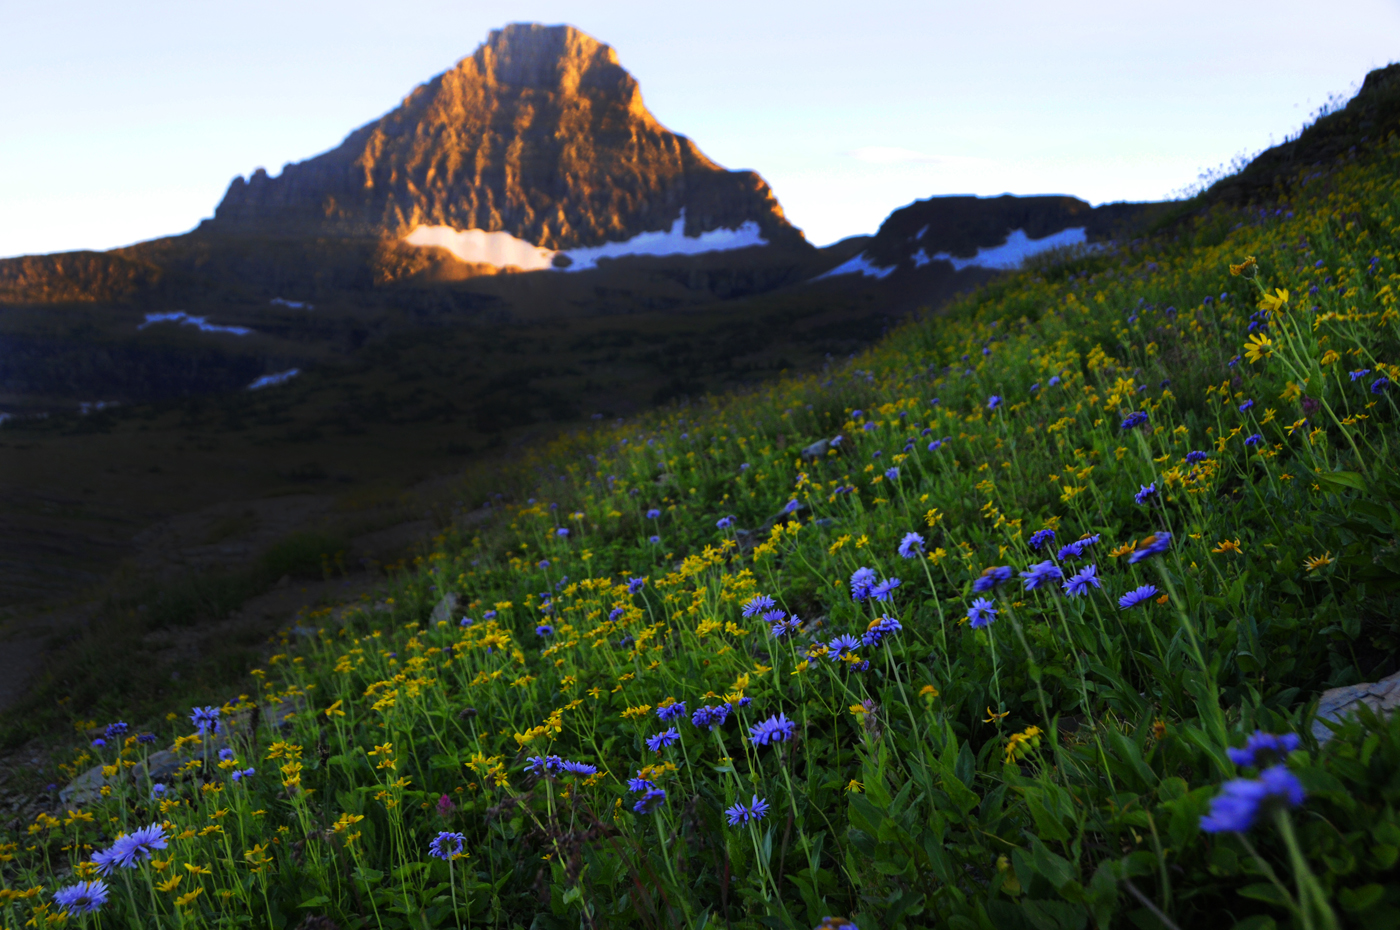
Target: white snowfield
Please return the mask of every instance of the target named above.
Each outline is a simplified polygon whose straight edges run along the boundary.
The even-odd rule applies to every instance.
[[[1011,230],[1004,243],[996,246],[981,248],[973,258],[960,258],[943,251],[929,257],[923,246],[911,256],[916,268],[925,266],[933,261],[948,261],[956,271],[973,266],[998,270],[1011,270],[1019,267],[1026,258],[1053,248],[1084,244],[1087,240],[1085,227],[1068,228],[1039,239],[1030,239],[1022,229]],[[895,271],[897,266],[876,266],[865,252],[814,279],[816,280],[855,273],[882,279]],[[921,238],[927,226],[915,238]]]
[[[684,207],[669,230],[644,232],[622,242],[610,242],[597,246],[557,251],[540,247],[501,231],[489,232],[474,229],[461,231],[445,226],[417,227],[402,240],[411,245],[442,247],[464,262],[490,264],[498,268],[513,266],[523,271],[552,270],[572,272],[594,269],[600,259],[642,255],[655,256],[704,253],[767,245],[756,222],[749,220],[736,229],[715,229],[693,237],[685,234],[685,212]],[[553,262],[558,255],[566,255],[572,263],[562,268],[556,267]]]
[[[248,385],[247,390],[252,391],[283,384],[300,374],[300,369],[294,368],[278,373],[261,376]]]
[[[276,306],[282,306],[293,309],[297,309],[314,310],[314,305],[308,302],[303,302],[295,301],[279,297],[271,298],[270,304]]]
[[[838,276],[858,273],[865,276],[882,279],[896,271],[896,266],[881,267],[873,264],[866,254],[863,252],[833,269],[810,280],[820,280]]]
[[[246,327],[234,326],[226,326],[208,323],[206,317],[192,316],[183,311],[174,312],[150,313],[145,314],[145,322],[138,325],[138,330],[142,330],[156,323],[173,322],[182,325],[194,326],[203,332],[214,333],[225,333],[242,336],[250,334],[254,331]]]
[[[936,253],[931,259],[949,261],[957,271],[973,265],[981,267],[1000,270],[1010,270],[1018,267],[1026,258],[1053,248],[1082,244],[1086,242],[1086,226],[1065,229],[1042,238],[1031,240],[1021,228],[1011,231],[1003,244],[979,249],[977,255],[971,258],[957,258],[948,253]]]

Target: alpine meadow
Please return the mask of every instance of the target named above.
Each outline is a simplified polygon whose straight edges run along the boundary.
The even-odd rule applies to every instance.
[[[1291,165],[1249,198],[1198,197],[1139,237],[1051,251],[899,326],[849,362],[562,435],[494,478],[490,520],[448,527],[374,597],[303,612],[245,687],[221,706],[172,707],[162,723],[77,719],[68,805],[0,838],[0,912],[7,927],[538,928],[952,928],[956,930],[1400,928],[1400,720],[1355,699],[1340,713],[1324,693],[1383,680],[1400,670],[1400,138],[1387,127],[1336,157]]]

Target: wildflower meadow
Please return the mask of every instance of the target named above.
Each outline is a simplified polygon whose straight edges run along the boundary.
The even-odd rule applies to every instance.
[[[70,764],[73,775],[102,765],[92,800],[40,820],[0,843],[0,917],[8,927],[690,927],[1011,930],[1400,927],[1400,723],[1365,711],[1338,724],[1316,715],[1321,692],[1394,674],[1400,621],[1400,486],[1393,449],[1400,375],[1400,142],[1394,136],[1358,155],[1303,170],[1267,206],[1217,207],[1153,238],[1051,256],[894,331],[873,350],[819,374],[608,425],[558,441],[502,478],[491,523],[447,530],[374,601],[302,616],[247,690],[221,707],[177,708],[155,732],[110,720]]]

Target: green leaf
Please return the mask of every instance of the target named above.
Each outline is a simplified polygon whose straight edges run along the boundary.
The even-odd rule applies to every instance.
[[[1332,491],[1339,491],[1350,489],[1363,492],[1367,490],[1367,485],[1363,476],[1359,473],[1348,471],[1337,471],[1320,473],[1313,476],[1315,481],[1325,489]]]
[[[1338,894],[1338,901],[1347,912],[1357,913],[1365,910],[1380,902],[1385,893],[1385,887],[1379,884],[1373,883],[1355,889],[1345,888],[1340,890]]]
[[[321,907],[331,903],[331,899],[325,895],[318,895],[302,902],[297,906],[300,908],[308,908]]]
[[[1250,884],[1239,889],[1237,893],[1241,896],[1284,907],[1289,905],[1288,899],[1279,888],[1272,884],[1266,882]]]

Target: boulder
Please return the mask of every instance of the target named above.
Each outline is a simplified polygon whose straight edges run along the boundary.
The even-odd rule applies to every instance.
[[[1340,722],[1343,718],[1353,713],[1363,704],[1379,715],[1386,716],[1400,706],[1400,671],[1373,683],[1365,683],[1330,689],[1321,695],[1311,732],[1320,744],[1329,740],[1334,734],[1322,721]]]

